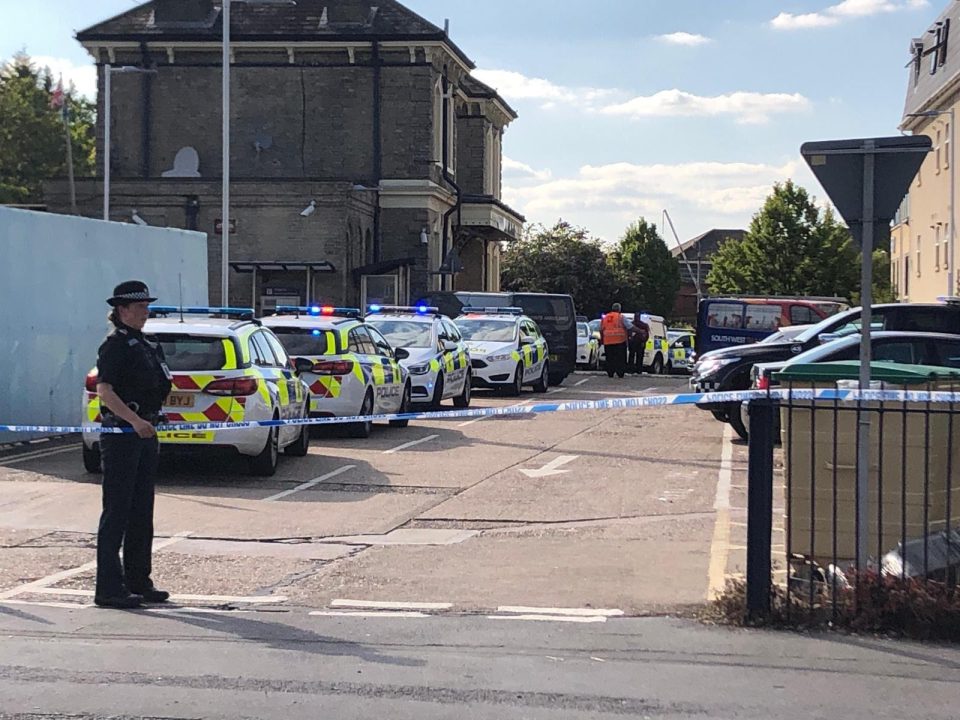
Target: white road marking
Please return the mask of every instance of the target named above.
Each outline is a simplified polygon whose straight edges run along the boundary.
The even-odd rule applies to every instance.
[[[75,568],[65,570],[31,582],[0,592],[0,601],[9,599],[21,594],[30,593],[57,583],[63,580],[86,572],[96,567],[96,561],[91,561]],[[167,547],[189,536],[192,532],[186,531],[160,541],[155,541],[153,545],[154,551]]]
[[[355,465],[346,465],[331,472],[297,486],[264,499],[264,503],[278,500],[290,496],[297,492],[311,488],[318,484],[341,474],[355,468]]]
[[[228,603],[265,604],[287,601],[287,596],[239,596],[217,595],[181,594],[171,594],[171,600],[194,602]],[[30,592],[41,594],[89,597],[94,596],[94,591],[85,589],[61,588],[38,588]]]
[[[551,476],[569,472],[569,470],[557,469],[561,466],[569,463],[579,458],[579,456],[574,456],[562,455],[555,458],[542,467],[537,469],[519,469],[520,472],[531,478],[537,478]]]
[[[618,609],[588,608],[562,608],[540,607],[512,606],[501,606],[496,609],[501,613],[526,614],[551,615],[564,616],[594,616],[615,617],[624,616],[623,610]]]
[[[330,603],[330,607],[335,608],[356,608],[373,609],[396,610],[439,610],[450,609],[453,603],[406,602],[374,601],[339,599],[335,599]]]
[[[48,450],[39,451],[13,456],[8,459],[0,459],[0,465],[10,465],[18,463],[30,461],[68,452],[75,452],[79,446],[76,445],[68,447]]]
[[[383,451],[383,454],[393,454],[409,448],[438,438],[438,435],[429,435],[429,436],[403,444],[395,448],[389,450]]]
[[[308,614],[312,616],[339,617],[358,617],[381,618],[428,618],[432,616],[426,613],[407,611],[334,611],[312,611]]]
[[[575,616],[545,615],[527,614],[529,615],[490,615],[486,616],[487,619],[496,620],[516,620],[539,621],[565,622],[584,623],[605,623],[608,617],[602,616],[576,617]]]
[[[564,390],[564,388],[560,387],[552,389],[551,389],[547,391],[547,394],[553,394],[561,392],[565,391]]]
[[[592,379],[590,378],[586,378],[582,380],[581,380],[574,385],[577,387],[581,386],[584,384],[590,381]]]
[[[710,553],[707,599],[712,600],[724,591],[726,567],[729,551],[731,522],[730,517],[730,496],[732,481],[733,428],[729,424],[725,424],[722,442],[721,460],[714,508],[717,512]]]
[[[91,603],[85,604],[79,603],[57,602],[30,601],[10,599],[4,599],[0,604],[9,605],[23,605],[58,608],[75,609],[83,609],[95,606]]]
[[[458,423],[457,427],[465,427],[496,416],[482,416],[459,424]],[[533,400],[525,400],[513,405],[507,407],[520,407],[531,403]]]

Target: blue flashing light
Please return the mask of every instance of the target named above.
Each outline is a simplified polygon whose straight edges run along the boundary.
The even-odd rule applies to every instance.
[[[294,306],[282,305],[276,307],[275,311],[277,315],[305,315],[329,317],[336,317],[359,318],[362,314],[358,308],[350,308],[327,306]]]
[[[310,309],[310,313],[313,314],[317,315],[321,313],[321,307],[319,306],[311,306]]]
[[[369,311],[373,313],[377,313],[381,311],[382,310],[382,306],[378,305],[370,305],[369,307]]]
[[[150,313],[162,315],[176,314],[180,313],[194,315],[216,315],[233,316],[243,318],[252,318],[255,312],[253,308],[225,307],[217,307],[197,306],[180,308],[176,306],[152,305],[148,308]]]
[[[315,329],[312,331],[312,335],[315,336],[319,336],[322,334],[320,330]]]
[[[417,311],[418,313],[423,314],[428,313],[430,309],[426,306],[422,305],[417,307]]]

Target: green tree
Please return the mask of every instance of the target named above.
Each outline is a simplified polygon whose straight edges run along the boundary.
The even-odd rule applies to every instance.
[[[39,203],[43,202],[42,183],[49,178],[66,176],[67,172],[65,133],[61,111],[50,106],[55,84],[49,68],[37,68],[26,54],[19,53],[0,68],[0,187],[0,203]],[[71,140],[75,176],[93,175],[95,154],[95,106],[81,97],[71,88],[64,88],[71,126]]]
[[[503,254],[501,265],[501,284],[504,290],[530,292],[562,293],[572,295],[578,312],[592,317],[609,308],[615,289],[614,279],[608,269],[606,255],[598,240],[590,238],[587,230],[573,226],[561,220],[552,229],[538,225],[527,228],[522,239],[510,245]]]
[[[786,295],[851,296],[859,287],[859,268],[858,255],[849,232],[831,209],[819,210],[805,189],[789,181],[776,185],[761,210],[753,217],[748,232],[742,241],[729,241],[723,244],[713,258],[713,266],[706,279],[711,293]]]
[[[872,299],[873,303],[887,303],[896,302],[896,297],[892,286],[890,274],[890,255],[885,249],[875,249],[873,253],[873,268]],[[857,290],[848,296],[854,305],[859,305],[861,296],[861,284],[858,280]],[[858,257],[858,264],[862,256],[862,252]]]
[[[641,217],[637,222],[630,225],[616,247],[609,255],[609,265],[617,283],[619,295],[627,311],[647,311],[667,317],[671,315],[680,285],[680,274],[679,263],[670,253],[655,224],[649,223]]]

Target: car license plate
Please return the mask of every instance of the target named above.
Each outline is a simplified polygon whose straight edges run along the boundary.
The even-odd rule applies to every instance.
[[[194,406],[194,395],[189,393],[173,393],[169,394],[165,403],[166,407],[179,408],[190,408]]]
[[[214,431],[162,431],[157,433],[158,440],[163,443],[209,443],[213,441],[214,437]]]

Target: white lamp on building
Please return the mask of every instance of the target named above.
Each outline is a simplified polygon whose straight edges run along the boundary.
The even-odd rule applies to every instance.
[[[156,70],[130,66],[113,67],[108,63],[104,67],[104,182],[103,213],[103,220],[109,220],[110,204],[110,182],[111,178],[110,167],[111,133],[111,82],[113,74],[128,74],[137,73],[156,74]]]

